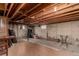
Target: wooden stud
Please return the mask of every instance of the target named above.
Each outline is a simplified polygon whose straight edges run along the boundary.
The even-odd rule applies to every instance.
[[[25,3],[22,4],[18,7],[20,8],[18,8],[10,19],[12,19],[18,12],[25,4]]]
[[[7,14],[7,16],[8,16],[14,4],[12,3],[10,6],[9,10]]]
[[[27,11],[19,17],[15,19],[17,19],[21,18],[21,17],[30,12],[36,8],[41,5],[41,4],[42,3],[38,4],[32,8],[28,11]],[[27,16],[28,15],[26,15],[26,16]]]
[[[5,16],[7,9],[8,3],[5,4],[4,16]]]

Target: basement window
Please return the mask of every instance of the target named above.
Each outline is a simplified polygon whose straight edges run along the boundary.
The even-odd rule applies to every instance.
[[[22,29],[25,29],[25,25],[24,26],[23,24]]]
[[[42,25],[41,28],[42,29],[46,29],[48,27],[46,25]]]

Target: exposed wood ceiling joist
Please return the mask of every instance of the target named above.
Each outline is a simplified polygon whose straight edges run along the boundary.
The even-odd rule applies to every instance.
[[[75,21],[79,20],[79,14],[75,13],[77,14],[74,13],[74,14],[63,16],[56,18],[55,17],[52,21],[52,19],[48,20],[39,21],[35,23],[31,23],[32,25],[35,24],[41,24],[39,25],[45,24],[49,24],[53,23],[51,24],[58,23],[71,21]],[[79,12],[78,11],[78,13],[79,13]]]
[[[30,18],[31,16],[37,15],[38,13],[43,12],[45,8],[44,8],[38,11],[38,12],[33,13],[33,14],[29,15]],[[55,6],[60,4],[54,4],[53,5],[52,4],[48,6],[49,8],[50,6],[54,7]],[[48,8],[46,7],[46,8]]]
[[[19,11],[18,13],[22,14],[23,16],[27,16],[27,15]]]
[[[71,19],[73,15],[74,19],[75,18],[74,21],[75,19],[76,21],[76,16],[79,17],[78,15],[79,15],[79,14],[77,15],[75,16],[75,14],[79,13],[79,11],[77,10],[78,11],[74,11],[70,13],[61,14],[61,15],[55,17],[51,17],[48,19],[38,21],[34,22],[31,22],[31,24],[33,24],[41,22],[48,22],[49,21],[53,23],[53,21],[57,20],[60,21],[59,19],[60,17],[62,21],[64,16],[64,20],[66,15],[67,16]],[[71,14],[72,16],[70,16]],[[66,17],[66,19],[67,19],[67,18]]]
[[[21,17],[30,12],[36,8],[41,5],[41,4],[42,3],[38,4],[32,8],[28,11],[27,11],[23,14],[17,18],[16,19],[22,18]],[[26,15],[26,16],[27,16],[28,15]]]
[[[0,6],[0,10],[4,11],[5,9],[5,4],[2,4],[1,2]]]
[[[7,17],[8,16],[11,20],[11,22],[12,22],[14,18],[15,23],[18,21],[19,21],[20,24],[22,22],[18,20],[21,20],[25,21],[24,22],[24,23],[29,24],[38,24],[36,23],[41,24],[56,23],[56,22],[67,21],[70,19],[74,20],[78,19],[79,15],[79,4],[75,3],[77,4],[70,4],[72,3],[68,4],[64,4],[66,3],[60,4],[61,3],[56,4],[52,3],[54,4],[48,4],[46,5],[42,3],[43,4],[28,4],[28,7],[27,4],[12,4],[14,3],[10,4],[7,6],[5,3],[5,8],[4,15],[5,13]],[[54,7],[57,7],[57,10],[55,11],[54,12]],[[35,18],[32,17],[33,15],[34,17]],[[14,7],[15,6],[17,7]]]
[[[42,4],[40,3],[38,4],[32,8],[27,12],[25,13],[28,13],[32,11],[36,8],[40,6]]]
[[[60,10],[54,11],[52,13],[52,11],[49,13],[45,12],[43,13],[48,13],[41,16],[39,15],[40,16],[36,18],[38,19],[38,18],[42,19],[40,18],[45,18],[56,14],[61,13],[63,13],[67,11],[64,9],[70,10],[66,8],[69,8],[73,6],[74,5],[70,5],[70,6],[67,7],[67,6],[64,8],[58,9]],[[49,9],[49,11],[50,11],[50,10]],[[64,10],[65,10],[65,11],[64,12]]]
[[[15,12],[10,19],[12,19],[18,12],[25,4],[24,2],[23,4],[21,4]]]
[[[14,4],[12,3],[10,6],[10,7],[6,16],[8,17],[9,14]]]
[[[5,16],[7,9],[8,3],[5,4],[4,16]]]
[[[67,14],[71,11],[78,9],[79,9],[79,5],[73,5],[73,9],[72,10],[72,6],[66,8],[62,10],[56,12],[55,14],[53,13],[47,15],[39,18],[36,19],[38,20],[34,19],[36,20],[31,20],[34,22],[39,20],[43,20],[41,19],[45,20],[52,17],[52,18],[59,17],[61,15],[63,15],[63,13]],[[47,16],[47,17],[46,18],[46,16]]]
[[[60,21],[65,22],[63,21],[68,21],[70,19],[71,21],[72,19],[74,20],[78,20],[75,18],[79,18],[79,11],[75,11],[75,12],[65,14],[55,17],[49,18],[51,19],[42,20],[38,21],[33,23],[33,21],[31,24],[39,23],[40,22],[41,23],[42,22],[46,23],[44,22],[50,23],[54,23],[55,21],[55,23]],[[66,20],[67,18],[68,20]],[[73,19],[73,18],[74,18],[74,19]]]
[[[58,12],[57,13],[57,14],[50,16],[50,18],[53,17],[60,17],[62,14],[63,16],[66,15],[71,14],[75,12],[79,12],[79,5],[74,5],[72,10],[72,6],[68,8],[62,10]],[[48,19],[49,17],[45,18],[43,19]]]

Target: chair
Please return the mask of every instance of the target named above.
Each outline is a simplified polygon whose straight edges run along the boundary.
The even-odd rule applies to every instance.
[[[60,35],[61,39],[61,44],[65,44],[66,46],[67,48],[68,46],[68,41],[67,43],[68,36],[66,35],[67,36]]]
[[[0,55],[4,55],[4,53],[7,57],[8,53],[8,39],[4,38],[0,38]]]

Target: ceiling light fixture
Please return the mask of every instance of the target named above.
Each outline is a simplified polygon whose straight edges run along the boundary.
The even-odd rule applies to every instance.
[[[30,18],[34,19],[36,17],[34,16],[30,17]]]
[[[57,7],[54,7],[54,11],[57,11]]]
[[[47,11],[44,9],[43,9],[42,8],[43,12]]]

